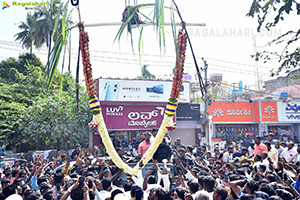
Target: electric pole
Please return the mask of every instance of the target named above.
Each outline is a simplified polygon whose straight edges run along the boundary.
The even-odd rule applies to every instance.
[[[209,104],[208,93],[206,92],[204,96],[204,100],[203,98],[205,105],[205,117],[206,121],[205,125],[206,137],[207,142],[209,145],[208,147],[210,150],[211,146],[210,148],[211,140],[210,142],[211,138],[210,137],[208,125],[210,124],[208,123],[209,117]],[[205,61],[203,57],[202,59],[204,63],[205,80],[205,86],[204,86],[207,90],[208,86],[208,82],[207,73],[208,66],[206,60]]]

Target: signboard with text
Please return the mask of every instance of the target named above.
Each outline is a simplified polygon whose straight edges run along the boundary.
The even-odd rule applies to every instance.
[[[200,119],[200,104],[178,104],[178,106],[176,112],[176,120],[190,120],[199,121]]]
[[[272,122],[278,121],[278,115],[277,106],[277,102],[275,101],[262,101],[260,102],[261,106],[261,119],[263,122],[267,122],[274,121]]]
[[[98,88],[98,92],[100,101],[127,101],[156,102],[167,102],[170,96],[171,91],[172,87],[172,81],[133,80],[104,79],[97,79],[98,83],[99,83]],[[183,82],[181,89],[181,93],[179,98],[179,102],[183,102],[188,103],[190,102],[190,82]]]
[[[154,128],[159,128],[162,122],[164,115],[165,105],[159,106],[161,105],[139,105],[133,104],[127,105],[121,104],[123,105],[103,105],[102,103],[101,107],[103,116],[106,126],[108,130],[150,130]]]
[[[300,123],[300,101],[291,101],[287,103],[285,102],[277,102],[278,112],[278,121],[281,122],[287,122],[296,123]]]
[[[210,107],[209,108],[209,114],[214,116],[213,117],[212,121],[215,122],[252,122],[254,121],[252,103],[248,102],[242,102],[222,101],[215,101],[217,102],[212,102]]]

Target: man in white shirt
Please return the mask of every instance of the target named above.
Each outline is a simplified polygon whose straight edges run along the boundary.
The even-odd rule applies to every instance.
[[[293,147],[294,147],[294,143],[293,142],[289,142],[287,148],[285,148],[283,152],[280,154],[280,158],[284,158],[285,159],[287,163],[295,163],[297,160],[298,153],[297,152]]]
[[[275,148],[271,146],[270,142],[265,142],[266,147],[267,145],[268,151],[268,155],[272,160],[274,164],[275,167],[277,167],[278,161],[278,150]]]
[[[266,166],[266,171],[269,171],[269,167],[268,154],[267,152],[262,152],[261,157],[262,155],[262,164]]]
[[[249,147],[248,148],[248,152],[249,156],[253,155],[254,151],[254,149],[255,143],[251,143]]]
[[[209,200],[213,200],[213,198],[214,188],[216,183],[214,178],[210,176],[208,176],[204,178],[203,182],[203,186],[204,190],[199,190],[201,191],[196,192],[196,197],[200,194],[206,194],[209,198]]]
[[[275,148],[278,152],[278,159],[279,157],[283,151],[285,149],[280,145],[280,141],[276,141],[275,144]]]
[[[112,188],[111,184],[111,180],[110,179],[106,179],[106,178],[101,181],[103,189],[103,190],[100,191],[100,194],[102,198],[103,199],[105,200],[106,198],[111,197],[111,190]]]
[[[226,163],[228,162],[231,163],[233,162],[233,155],[232,157],[233,152],[233,148],[231,145],[228,149],[228,151],[224,153],[223,158],[223,162]]]
[[[262,164],[261,159],[262,161],[262,156],[258,154],[254,157],[254,162],[255,162],[253,166],[254,169],[256,166],[257,170],[260,164],[261,165]]]

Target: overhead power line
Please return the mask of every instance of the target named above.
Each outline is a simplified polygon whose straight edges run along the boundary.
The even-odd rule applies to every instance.
[[[113,57],[103,56],[92,56],[90,60],[95,61],[103,63],[110,63],[108,64],[115,63],[125,65],[129,65],[129,67],[135,67],[140,64],[138,60],[135,61],[130,59],[117,58]],[[229,66],[223,66],[211,64],[213,66],[215,66],[219,68],[217,69],[211,68],[211,70],[218,71],[218,72],[242,74],[254,75],[256,73],[254,72],[248,71],[227,67]],[[156,66],[165,67],[169,68],[172,67],[173,69],[173,63],[169,64],[167,64],[171,62],[159,62],[147,60],[148,61],[143,61],[148,63],[146,64],[152,64]],[[22,52],[22,50],[4,47],[0,47],[0,49],[3,49]],[[194,69],[194,67],[189,65],[185,65],[186,70],[187,69]],[[71,59],[77,59],[77,58],[74,52]],[[41,52],[36,54],[38,54],[44,55],[47,55],[47,53],[43,53]],[[123,66],[114,66],[117,68],[123,68]],[[98,67],[105,68],[108,66],[98,66]],[[96,66],[97,63],[92,64]],[[232,69],[233,70],[228,70],[228,69]]]
[[[210,60],[232,64],[237,65],[251,67],[256,68],[256,65],[252,64],[241,63],[232,61],[230,61],[219,59],[207,57],[203,57],[204,58]],[[88,51],[93,52],[106,53],[111,54],[128,55],[134,56],[138,56],[138,54],[135,54],[123,52],[106,51],[96,50],[91,49]],[[155,58],[159,57],[174,58],[176,57],[173,55],[168,55],[150,54],[142,54],[142,56],[151,57],[155,57]],[[16,46],[20,47],[20,43],[16,42],[1,40],[0,39],[0,44],[7,44]],[[264,66],[257,66],[260,68],[271,69],[270,67]],[[77,53],[77,49],[76,48],[72,48],[73,51],[74,49]],[[201,59],[202,57],[197,57],[197,59]],[[43,46],[40,50],[44,50]],[[47,49],[48,48],[44,49],[47,50]]]
[[[130,58],[122,58],[107,56],[103,56],[103,53],[110,54],[123,54],[127,55],[136,56],[135,55],[128,53],[121,53],[109,51],[90,50],[91,55],[91,59],[96,61],[108,63],[119,63],[125,65],[140,65],[140,64],[139,60],[134,60]],[[244,74],[255,75],[255,72],[250,70],[246,70],[239,68],[235,68],[231,66],[218,65],[213,63],[210,63],[210,65],[219,68],[217,69],[211,67],[211,70],[218,71],[218,72]],[[151,60],[143,59],[142,57],[142,62],[145,63],[157,66],[172,68],[173,68],[175,62],[171,61]],[[8,50],[19,51],[24,51],[20,49],[11,48],[11,46],[21,48],[20,44],[16,42],[6,41],[0,40],[0,44],[0,48]],[[47,55],[48,48],[42,48],[35,54]],[[185,68],[189,69],[193,69],[194,68],[194,64],[190,62],[186,62],[185,67]],[[224,61],[224,62],[228,63],[241,64],[245,66],[252,66],[245,64],[228,61]],[[161,56],[157,55],[146,54],[149,58],[149,56],[157,58]],[[76,57],[72,57],[73,59],[77,59],[77,55],[76,53],[72,53],[72,55],[76,56]],[[102,54],[100,55],[93,55],[94,52],[98,52]],[[218,61],[223,61],[219,59],[207,58]],[[163,56],[165,57],[169,57],[174,59],[174,56]],[[263,75],[267,76],[270,74],[266,73],[262,73]],[[1,44],[2,44],[10,47],[5,47],[1,46]]]

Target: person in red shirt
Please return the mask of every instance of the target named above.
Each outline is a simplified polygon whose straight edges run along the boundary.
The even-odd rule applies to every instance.
[[[254,157],[258,154],[261,155],[261,153],[265,151],[266,152],[268,152],[268,149],[266,145],[265,146],[262,142],[261,143],[262,139],[258,134],[256,137],[255,135],[255,141],[254,152],[252,156],[251,157],[255,156]]]
[[[152,135],[150,132],[146,132],[145,135],[145,140],[139,144],[138,150],[138,154],[141,158],[144,155],[150,146],[151,144],[150,139]]]

